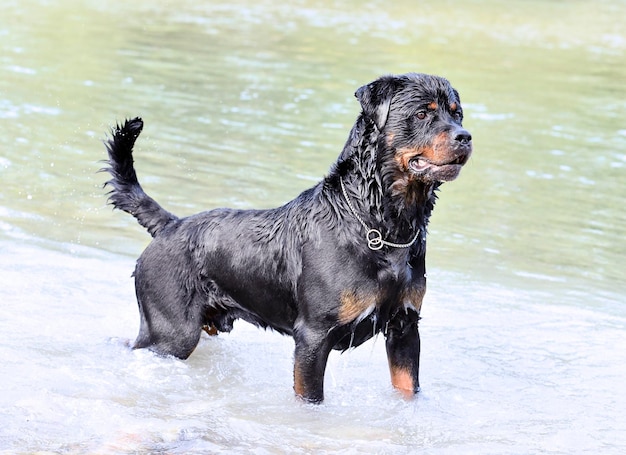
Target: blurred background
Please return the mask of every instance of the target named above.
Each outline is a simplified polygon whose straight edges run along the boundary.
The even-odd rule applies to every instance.
[[[347,453],[519,453],[617,453],[624,447],[626,396],[621,389],[626,370],[625,256],[626,76],[626,1],[516,1],[365,2],[237,0],[160,2],[30,1],[4,2],[0,10],[0,326],[1,383],[8,392],[0,402],[0,450],[124,453],[178,453],[258,450],[262,453],[307,453],[311,450]],[[187,363],[125,350],[121,339],[133,339],[139,322],[129,273],[150,238],[133,218],[106,205],[103,142],[111,127],[129,117],[142,116],[146,125],[135,149],[136,168],[146,192],[179,217],[215,207],[261,208],[281,205],[321,179],[339,154],[360,108],[353,91],[385,73],[423,72],[445,76],[460,93],[467,127],[474,137],[474,154],[457,181],[443,185],[429,230],[429,288],[423,312],[423,393],[414,403],[401,402],[389,388],[382,340],[330,360],[325,409],[311,411],[291,398],[291,340],[242,325],[239,332],[204,341]]]

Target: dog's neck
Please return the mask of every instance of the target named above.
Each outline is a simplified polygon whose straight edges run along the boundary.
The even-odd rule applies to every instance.
[[[435,191],[439,184],[427,184],[394,174],[385,169],[384,162],[393,154],[393,150],[385,149],[386,145],[375,126],[361,118],[354,125],[342,153],[326,178],[336,198],[345,199],[342,193],[340,180],[343,180],[354,209],[367,225],[378,230],[390,241],[399,243],[410,242],[418,231],[425,235],[426,227],[436,199]],[[347,215],[352,217],[351,209],[347,207]]]

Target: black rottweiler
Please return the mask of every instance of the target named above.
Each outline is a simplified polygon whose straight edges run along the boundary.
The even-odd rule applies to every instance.
[[[322,181],[279,208],[264,210],[216,209],[183,218],[175,217],[142,191],[133,166],[133,146],[142,129],[143,121],[137,117],[114,129],[112,138],[107,141],[110,200],[114,207],[132,214],[154,238],[137,261],[134,277],[141,321],[134,348],[148,348],[160,354],[187,358],[196,347],[203,329],[210,333],[230,331],[236,318],[292,336],[295,341],[294,392],[312,403],[322,402],[325,367],[330,350],[354,348],[380,332],[384,334],[392,384],[406,395],[417,393],[420,347],[418,320],[426,285],[426,227],[436,199],[435,191],[443,182],[455,179],[472,153],[472,137],[462,126],[463,114],[458,92],[442,77],[411,73],[397,76],[384,76],[358,89],[355,94],[363,108],[338,159]]]

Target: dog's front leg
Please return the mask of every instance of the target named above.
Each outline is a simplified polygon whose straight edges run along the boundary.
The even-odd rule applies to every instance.
[[[392,385],[406,397],[409,398],[419,391],[419,370],[420,348],[420,339],[418,325],[419,316],[417,312],[411,309],[400,311],[390,320],[386,334],[386,348],[391,377]]]
[[[297,396],[308,402],[315,403],[322,403],[324,396],[324,376],[326,365],[331,348],[326,332],[317,332],[302,325],[294,332],[295,348],[294,379],[294,390]]]

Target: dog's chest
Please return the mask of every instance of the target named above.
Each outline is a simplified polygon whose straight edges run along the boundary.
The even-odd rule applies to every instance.
[[[362,282],[358,288],[344,291],[341,296],[339,305],[338,320],[339,324],[333,331],[337,339],[335,349],[344,350],[361,344],[379,332],[387,333],[388,328],[397,315],[414,315],[410,317],[418,318],[426,288],[424,273],[416,276],[416,270],[405,262],[405,267],[396,264],[389,268],[385,267],[379,269],[376,278],[372,278],[368,283]]]
[[[378,264],[377,273],[366,282],[362,282],[360,287],[346,290],[341,293],[338,315],[339,323],[344,324],[357,324],[371,316],[378,318],[386,319],[401,309],[407,310],[411,309],[419,313],[426,288],[426,282],[425,273],[422,267],[414,267],[405,259],[401,261],[385,261]]]
[[[422,262],[416,260],[417,266],[411,265],[411,262],[403,258],[403,260],[391,261],[379,270],[378,279],[379,298],[377,307],[383,310],[385,305],[390,306],[390,313],[393,313],[398,307],[403,308],[411,308],[419,313],[422,301],[426,288],[426,282],[425,271],[420,265]]]

